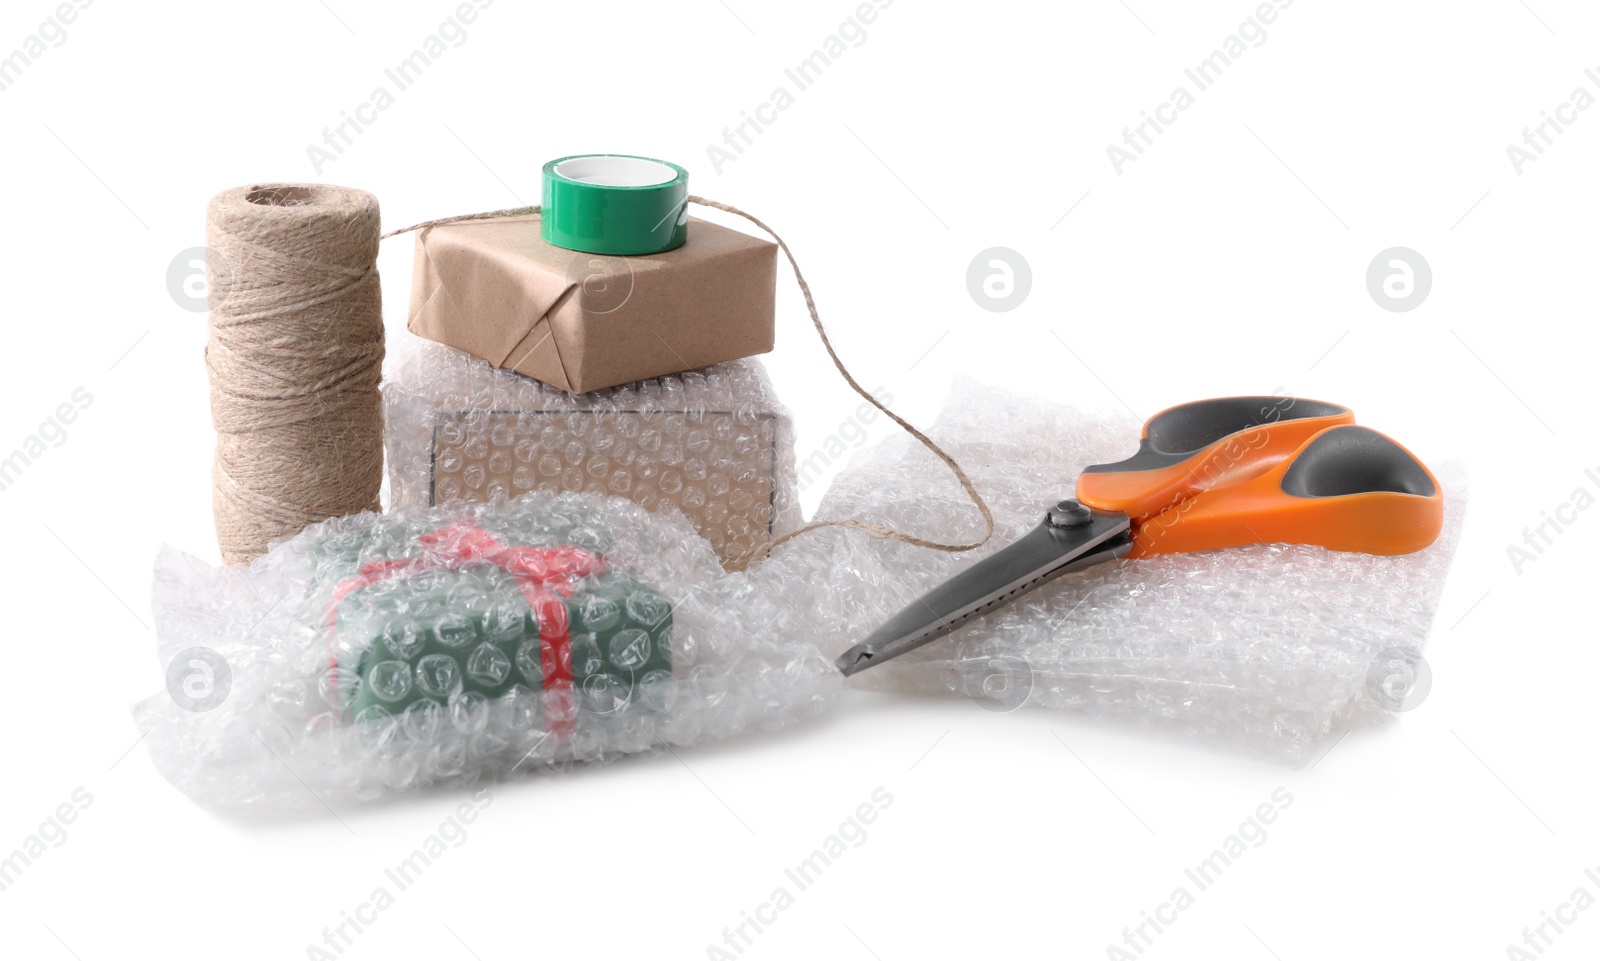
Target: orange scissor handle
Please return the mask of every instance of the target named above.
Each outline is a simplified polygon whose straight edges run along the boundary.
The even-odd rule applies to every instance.
[[[1087,467],[1077,481],[1077,500],[1094,509],[1126,513],[1135,520],[1160,512],[1203,490],[1241,483],[1275,467],[1315,434],[1335,425],[1355,423],[1349,408],[1320,401],[1288,397],[1242,396],[1199,401],[1168,408],[1146,421],[1137,453],[1124,461]]]
[[[1434,543],[1443,525],[1443,499],[1439,484],[1428,468],[1406,449],[1383,434],[1364,427],[1347,425],[1330,428],[1315,435],[1291,456],[1263,474],[1235,486],[1212,488],[1135,524],[1133,557],[1275,542],[1318,545],[1334,550],[1386,555],[1410,553]]]

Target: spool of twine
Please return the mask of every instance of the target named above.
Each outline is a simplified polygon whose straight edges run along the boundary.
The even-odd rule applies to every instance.
[[[383,464],[380,383],[384,344],[377,256],[381,232],[377,198],[359,190],[321,185],[267,184],[235,188],[212,199],[207,218],[211,312],[206,358],[217,443],[213,474],[213,504],[219,546],[225,563],[248,562],[265,553],[271,543],[327,518],[378,508]]]

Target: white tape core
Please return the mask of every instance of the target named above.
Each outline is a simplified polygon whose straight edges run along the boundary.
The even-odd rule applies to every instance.
[[[677,177],[677,171],[661,162],[635,157],[595,155],[568,159],[556,165],[553,171],[558,175],[571,180],[602,186],[631,187],[653,186],[670,182]]]

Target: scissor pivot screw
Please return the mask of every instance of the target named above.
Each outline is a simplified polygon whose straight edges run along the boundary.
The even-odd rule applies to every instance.
[[[1060,502],[1050,509],[1047,515],[1047,520],[1052,527],[1063,528],[1073,528],[1085,526],[1092,521],[1092,514],[1090,510],[1075,500],[1069,499]]]

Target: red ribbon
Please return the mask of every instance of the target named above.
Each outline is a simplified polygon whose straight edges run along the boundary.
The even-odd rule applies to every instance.
[[[577,702],[573,694],[570,624],[563,598],[571,598],[576,581],[599,574],[607,568],[605,558],[570,544],[551,548],[507,547],[483,529],[458,523],[422,536],[417,540],[423,555],[418,558],[370,563],[335,587],[327,619],[330,666],[339,667],[331,645],[341,602],[354,591],[388,579],[423,572],[464,568],[473,564],[490,563],[512,575],[535,616],[539,632],[547,728],[563,740],[574,732]]]

